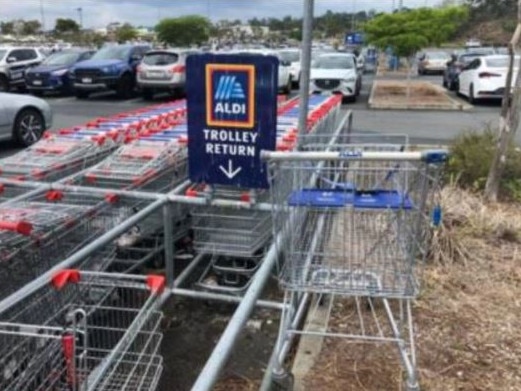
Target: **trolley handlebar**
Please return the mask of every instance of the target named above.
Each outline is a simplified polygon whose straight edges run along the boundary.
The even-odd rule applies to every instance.
[[[11,231],[25,236],[29,236],[31,233],[33,227],[30,223],[23,221],[2,221],[4,220],[0,221],[0,230]]]
[[[400,152],[396,151],[388,152],[377,152],[367,151],[345,150],[347,151],[329,152],[285,152],[261,151],[261,160],[276,162],[276,161],[337,161],[352,160],[359,161],[363,160],[370,161],[422,161],[428,163],[442,163],[447,161],[449,154],[447,150],[429,150],[413,152]]]

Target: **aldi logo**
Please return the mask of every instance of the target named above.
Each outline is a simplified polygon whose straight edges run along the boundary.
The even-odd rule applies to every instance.
[[[255,116],[255,65],[217,64],[206,64],[206,121],[208,126],[235,128],[253,128]]]

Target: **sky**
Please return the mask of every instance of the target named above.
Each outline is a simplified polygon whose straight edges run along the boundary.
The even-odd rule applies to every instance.
[[[136,26],[154,26],[160,18],[173,17],[189,14],[200,14],[208,17],[214,21],[222,19],[237,19],[246,20],[255,17],[282,17],[288,15],[295,17],[302,17],[303,0],[15,0],[0,0],[0,21],[4,21],[21,18],[42,20],[42,12],[46,30],[53,29],[55,18],[72,18],[79,22],[80,18],[80,7],[84,28],[98,28],[103,27],[112,22],[128,22]],[[397,7],[400,0],[315,0],[315,14],[319,15],[329,10],[340,12],[349,12],[373,9],[381,11],[391,11],[394,3]],[[412,7],[434,5],[438,0],[402,0],[405,7]]]

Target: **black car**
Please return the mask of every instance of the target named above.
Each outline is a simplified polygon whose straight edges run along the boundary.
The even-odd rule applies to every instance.
[[[443,74],[443,86],[448,89],[452,91],[457,91],[459,82],[459,75],[464,67],[470,63],[475,58],[487,55],[494,54],[494,52],[486,48],[482,48],[482,50],[476,50],[478,49],[470,50],[470,49],[465,52],[461,53],[457,56],[453,56],[452,60],[447,63],[447,66]]]
[[[46,58],[41,64],[26,71],[25,76],[25,81],[27,89],[35,95],[42,95],[44,92],[49,91],[64,93],[73,93],[73,86],[70,77],[70,69],[79,62],[87,60],[93,55],[94,51],[90,50],[79,50],[71,49],[55,53]]]

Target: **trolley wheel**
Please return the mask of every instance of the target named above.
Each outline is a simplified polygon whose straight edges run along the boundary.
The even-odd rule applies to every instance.
[[[272,381],[270,388],[270,391],[292,391],[294,388],[294,376],[291,372],[287,372],[281,375],[277,375],[273,374]]]

